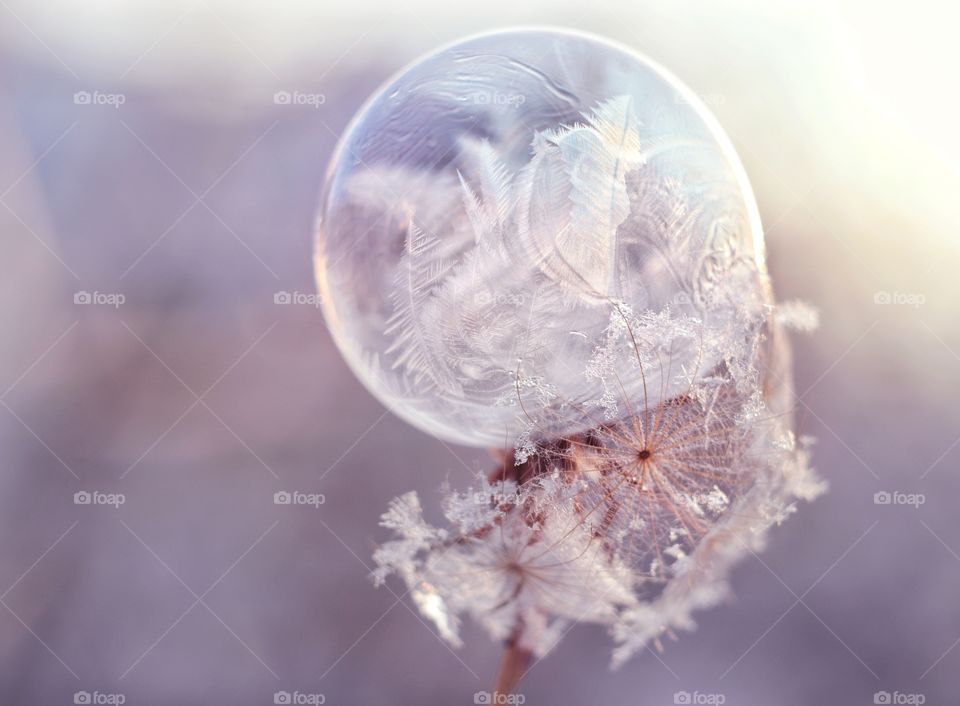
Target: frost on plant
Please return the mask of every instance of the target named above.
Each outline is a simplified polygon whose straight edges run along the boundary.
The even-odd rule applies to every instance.
[[[823,490],[808,465],[808,443],[794,438],[788,350],[782,329],[812,330],[817,313],[802,303],[775,306],[760,254],[752,248],[747,215],[704,194],[697,200],[681,177],[652,167],[633,99],[621,95],[584,112],[582,121],[532,135],[527,163],[511,169],[485,140],[464,139],[458,180],[435,184],[445,205],[459,200],[465,219],[447,224],[438,212],[406,220],[403,252],[394,276],[393,313],[386,325],[390,369],[404,371],[405,394],[412,399],[452,400],[464,397],[501,415],[514,448],[502,466],[467,491],[446,493],[442,528],[426,522],[415,492],[396,498],[381,522],[396,535],[375,552],[377,583],[396,573],[442,636],[456,645],[465,615],[482,624],[494,639],[510,640],[537,654],[546,653],[573,622],[602,624],[614,639],[613,663],[618,665],[668,631],[693,628],[693,612],[721,600],[729,567],[746,553],[761,550],[767,530]]]
[[[490,483],[481,478],[479,486],[465,493],[452,493],[445,501],[445,515],[452,528],[447,531],[434,529],[423,521],[415,493],[398,498],[391,512],[395,516],[398,502],[404,506],[406,523],[394,528],[401,537],[377,549],[377,581],[394,571],[403,577],[424,614],[435,622],[441,635],[458,645],[457,627],[460,614],[468,614],[483,624],[494,638],[504,640],[519,630],[527,647],[540,655],[550,648],[559,626],[569,621],[610,622],[619,606],[632,605],[633,597],[627,587],[628,568],[611,561],[590,534],[590,526],[579,521],[574,497],[575,491],[556,470],[519,487],[511,481]]]
[[[447,438],[464,437],[492,445],[508,439],[516,445],[535,427],[538,434],[587,429],[592,422],[570,402],[613,404],[603,378],[583,373],[584,364],[596,354],[596,340],[608,334],[610,302],[619,302],[642,318],[655,311],[699,317],[718,332],[730,334],[744,317],[756,318],[766,303],[749,211],[724,182],[696,171],[687,177],[665,171],[672,145],[644,144],[636,98],[622,94],[591,107],[574,122],[531,132],[525,156],[510,158],[488,140],[465,134],[458,139],[455,175],[430,172],[431,179],[410,168],[375,165],[353,174],[346,187],[354,212],[370,214],[356,226],[361,233],[387,222],[391,230],[390,252],[371,252],[382,265],[388,311],[382,323],[383,350],[363,359],[376,385],[388,386],[395,408],[423,414],[416,419]],[[712,344],[699,351],[705,370],[727,352]],[[636,374],[620,381],[631,396],[639,395],[641,382]],[[659,395],[662,385],[651,383],[647,396]],[[692,369],[696,359],[675,362]],[[653,365],[648,372],[655,379],[661,372]],[[398,193],[405,197],[391,200],[384,195]]]
[[[766,530],[790,514],[796,499],[812,499],[823,489],[808,467],[808,450],[793,437],[782,387],[769,360],[780,344],[766,327],[748,333],[739,354],[754,354],[755,366],[729,356],[707,372],[670,365],[675,355],[686,361],[688,346],[704,354],[720,335],[693,318],[649,313],[633,317],[623,305],[614,305],[608,334],[583,373],[602,379],[607,392],[591,414],[597,424],[585,433],[540,440],[536,456],[516,456],[470,491],[449,493],[445,501],[446,528],[436,528],[425,522],[415,493],[396,499],[382,522],[399,536],[376,551],[378,583],[394,572],[402,578],[424,615],[433,620],[442,636],[457,645],[460,616],[468,615],[486,627],[493,639],[514,638],[537,655],[548,651],[569,622],[592,622],[606,626],[615,641],[614,664],[619,664],[668,630],[693,628],[692,611],[712,605],[724,596],[726,570],[743,554],[761,550]],[[657,401],[619,396],[617,371],[630,370],[623,357],[633,357],[633,371],[643,378],[646,367],[661,358],[667,371],[659,384],[681,390],[672,396],[660,394]]]

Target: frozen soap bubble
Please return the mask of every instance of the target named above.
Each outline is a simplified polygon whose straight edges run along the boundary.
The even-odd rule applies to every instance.
[[[371,98],[353,120],[334,154],[322,200],[315,265],[328,325],[348,363],[369,389],[395,413],[434,436],[469,445],[513,446],[532,434],[549,437],[582,432],[617,414],[618,400],[648,404],[676,395],[683,386],[744,354],[746,331],[756,332],[770,301],[764,267],[762,235],[753,195],[734,151],[714,118],[689,89],[649,59],[599,38],[561,31],[517,30],[472,37],[440,49],[404,70]]]

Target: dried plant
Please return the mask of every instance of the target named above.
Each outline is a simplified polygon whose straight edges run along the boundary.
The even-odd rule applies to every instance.
[[[823,489],[808,467],[808,450],[794,437],[784,325],[810,331],[817,314],[800,303],[776,307],[764,267],[757,223],[734,175],[706,178],[713,166],[679,170],[659,156],[691,145],[644,143],[636,98],[624,94],[599,103],[577,122],[533,133],[526,162],[508,165],[489,141],[462,136],[456,173],[430,181],[413,172],[377,167],[356,175],[348,188],[357,205],[398,228],[402,253],[392,272],[382,355],[366,361],[376,380],[392,389],[395,404],[439,436],[487,440],[501,424],[511,445],[497,468],[468,491],[445,491],[445,527],[426,522],[416,492],[395,499],[381,522],[397,536],[376,549],[377,583],[396,573],[443,638],[458,646],[461,619],[468,615],[507,645],[498,691],[510,691],[532,657],[545,655],[575,622],[600,623],[613,636],[615,666],[675,630],[693,628],[692,612],[721,600],[729,567],[746,552],[759,550],[768,528],[792,512],[795,499],[810,499]],[[381,203],[377,185],[411,181],[415,201]]]
[[[695,319],[667,314],[634,317],[624,303],[613,303],[609,336],[589,364],[590,373],[622,393],[586,406],[563,402],[596,423],[582,434],[549,438],[527,437],[533,448],[507,454],[498,468],[468,492],[449,491],[443,505],[449,528],[435,528],[424,521],[416,492],[395,499],[382,524],[400,536],[376,550],[378,583],[394,572],[403,579],[421,610],[451,643],[457,645],[460,615],[470,615],[508,647],[508,671],[531,655],[544,656],[574,621],[606,625],[616,643],[612,660],[616,666],[665,633],[693,627],[691,613],[723,598],[727,569],[744,552],[760,550],[767,529],[791,512],[796,498],[812,499],[823,489],[808,467],[808,451],[793,435],[780,368],[785,353],[773,320],[752,332],[745,348],[757,363],[723,360],[706,373],[658,360],[661,377],[655,403],[650,403],[645,372],[651,359],[665,354],[689,361],[688,348],[694,341],[700,359],[718,333]],[[637,400],[628,395],[617,371],[636,372],[645,393]],[[632,370],[616,357],[626,352],[634,358]],[[517,375],[517,400],[522,400],[522,378]],[[684,385],[677,395],[666,393],[680,381]]]

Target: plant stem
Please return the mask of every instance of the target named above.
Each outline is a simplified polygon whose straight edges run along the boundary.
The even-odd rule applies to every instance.
[[[495,694],[511,695],[516,687],[529,668],[532,658],[532,653],[527,649],[520,646],[517,637],[513,637],[505,643],[505,647],[500,664],[495,687]]]

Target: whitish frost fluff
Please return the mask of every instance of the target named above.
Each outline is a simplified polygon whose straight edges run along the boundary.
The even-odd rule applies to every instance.
[[[467,492],[447,491],[444,528],[426,522],[416,492],[395,499],[382,522],[397,535],[376,552],[378,582],[396,572],[443,637],[458,645],[460,618],[470,614],[498,639],[512,639],[538,654],[547,651],[574,621],[604,624],[615,640],[615,664],[672,628],[691,628],[691,611],[719,600],[730,565],[744,553],[760,550],[767,529],[822,489],[808,468],[807,444],[794,438],[788,352],[781,328],[813,329],[817,313],[797,302],[778,311],[765,267],[762,237],[753,194],[729,142],[705,107],[667,72],[625,49],[579,34],[521,30],[476,37],[439,50],[403,72],[370,100],[344,135],[330,171],[321,214],[315,261],[328,324],[344,356],[373,393],[398,414],[436,437],[465,444],[509,447],[502,466]]]
[[[532,424],[540,434],[585,432],[594,422],[582,411],[606,392],[597,376],[585,375],[585,368],[607,337],[612,301],[638,312],[666,310],[701,320],[725,340],[709,354],[742,354],[741,320],[766,317],[769,300],[757,206],[738,159],[716,121],[690,91],[662,69],[620,47],[575,33],[519,31],[480,36],[442,49],[408,68],[372,98],[346,131],[331,166],[320,212],[316,265],[326,318],[336,343],[356,373],[390,409],[431,434],[467,445],[498,446],[515,443]],[[647,367],[648,398],[683,391],[654,363]],[[631,398],[641,393],[636,369],[622,369],[619,381]],[[676,367],[696,368],[700,352],[690,347],[673,355]],[[721,358],[699,360],[705,375]]]

